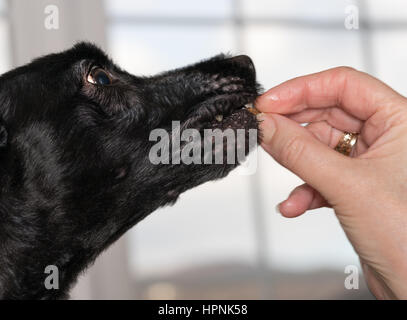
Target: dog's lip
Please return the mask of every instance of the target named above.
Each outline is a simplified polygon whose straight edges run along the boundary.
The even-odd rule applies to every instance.
[[[231,103],[223,104],[214,104],[210,107],[204,107],[207,111],[205,115],[196,118],[189,116],[187,119],[193,120],[187,125],[192,126],[196,126],[199,122],[199,127],[206,123],[221,123],[228,118],[233,114],[238,111],[245,110],[251,114],[255,115],[256,109],[254,109],[253,104],[257,96],[249,93],[249,96],[245,98],[242,98],[240,102]]]
[[[235,109],[238,110],[244,109],[248,111],[254,115],[256,115],[260,113],[260,111],[255,107],[253,102],[248,102],[250,103],[247,103],[240,108]],[[215,115],[215,120],[218,122],[222,122],[224,115],[221,113]]]

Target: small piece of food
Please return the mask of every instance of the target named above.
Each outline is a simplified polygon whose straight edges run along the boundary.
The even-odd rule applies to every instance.
[[[262,113],[254,107],[253,103],[249,103],[245,105],[245,108],[250,112],[255,115],[260,114],[258,113]]]
[[[220,115],[216,115],[215,118],[218,122],[221,122],[223,119],[223,115],[219,114]]]

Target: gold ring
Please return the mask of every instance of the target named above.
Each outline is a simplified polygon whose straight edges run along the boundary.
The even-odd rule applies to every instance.
[[[344,132],[340,140],[337,145],[336,144],[335,150],[345,155],[345,156],[349,156],[358,139],[358,134],[356,133]]]

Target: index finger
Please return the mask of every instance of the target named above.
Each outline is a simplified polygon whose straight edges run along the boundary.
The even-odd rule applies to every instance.
[[[385,106],[396,99],[403,98],[398,93],[382,82],[375,78],[367,74],[348,67],[340,67],[296,78],[287,81],[269,90],[256,100],[256,107],[260,112],[268,113],[293,114],[308,109],[326,108],[335,106],[340,108],[357,118],[361,120],[366,120],[377,111],[377,109]]]

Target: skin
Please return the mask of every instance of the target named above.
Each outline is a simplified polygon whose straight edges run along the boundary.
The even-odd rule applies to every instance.
[[[300,216],[308,210],[324,207],[333,208],[348,238],[359,256],[366,280],[371,291],[379,299],[407,299],[407,167],[407,99],[380,81],[366,74],[347,67],[340,67],[292,79],[271,89],[257,99],[256,106],[262,113],[257,115],[263,135],[262,146],[274,159],[300,177],[305,183],[292,191],[286,200],[279,204],[278,208],[282,215],[288,218]],[[358,141],[349,158],[333,150],[341,138],[344,131],[360,133]],[[305,128],[300,123],[309,123]]]

